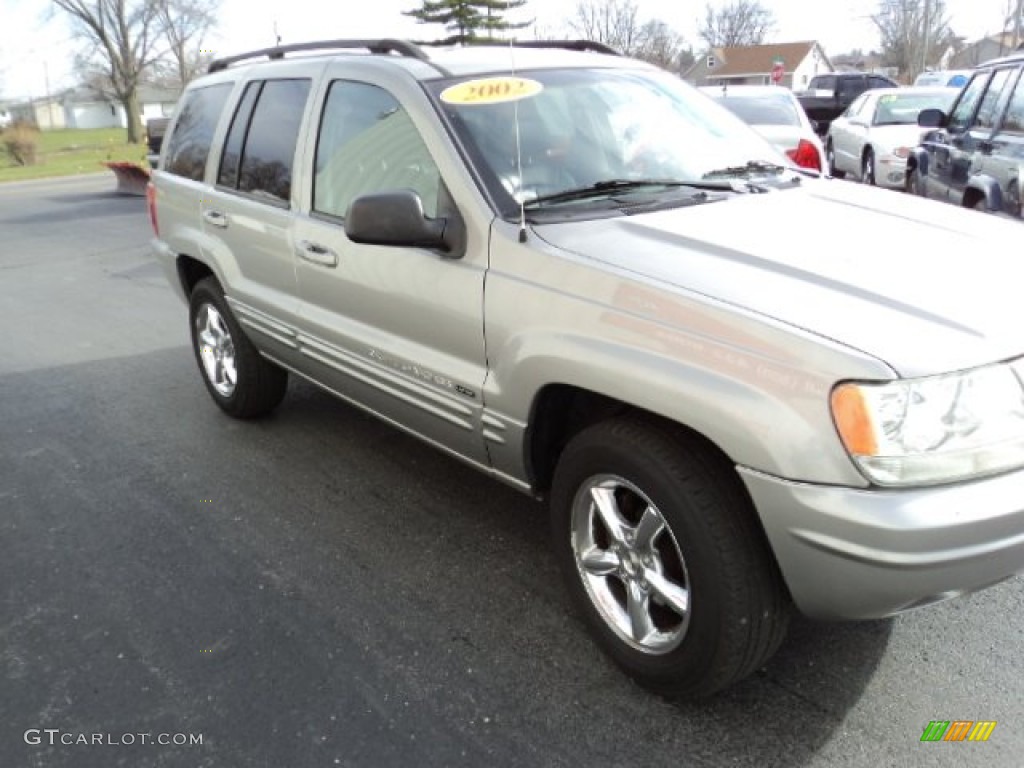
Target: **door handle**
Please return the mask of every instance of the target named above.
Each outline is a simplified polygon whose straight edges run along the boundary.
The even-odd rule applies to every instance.
[[[338,255],[332,250],[319,244],[307,240],[303,240],[298,243],[297,253],[300,257],[310,262],[321,266],[334,267],[338,265]]]
[[[205,221],[214,226],[221,228],[227,228],[229,221],[227,216],[221,212],[214,210],[204,210],[202,214]]]

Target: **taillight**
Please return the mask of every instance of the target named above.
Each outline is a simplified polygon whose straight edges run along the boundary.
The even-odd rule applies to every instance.
[[[156,188],[151,180],[147,185],[146,190],[147,206],[152,227],[155,235],[159,236],[159,231],[156,208]]]
[[[797,147],[786,151],[787,156],[792,160],[800,167],[821,171],[822,167],[820,154],[816,146],[811,142],[805,139],[801,139]]]

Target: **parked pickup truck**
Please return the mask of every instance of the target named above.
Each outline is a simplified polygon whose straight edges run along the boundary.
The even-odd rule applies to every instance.
[[[809,83],[807,90],[796,94],[808,117],[816,124],[819,135],[826,135],[833,120],[844,112],[860,94],[869,89],[899,87],[898,83],[882,75],[851,72],[849,73],[834,73],[814,76]]]

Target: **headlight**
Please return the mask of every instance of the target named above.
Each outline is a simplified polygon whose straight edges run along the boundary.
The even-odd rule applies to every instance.
[[[1024,358],[954,374],[881,383],[843,383],[834,389],[831,400],[833,418],[846,449],[865,475],[876,484],[893,486],[942,483],[988,475],[1024,466]]]
[[[911,153],[911,149],[908,147],[902,147],[902,146],[894,149],[892,153],[895,157],[902,159],[908,158]]]

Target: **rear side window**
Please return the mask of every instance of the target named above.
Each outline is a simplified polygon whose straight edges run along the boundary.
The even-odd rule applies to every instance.
[[[298,136],[310,86],[310,79],[282,79],[250,82],[247,86],[233,117],[225,144],[217,179],[218,186],[237,190],[276,204],[287,204],[290,198],[292,175]]]
[[[1009,95],[1007,85],[1012,69],[1004,68],[995,72],[991,79],[990,84],[982,100],[976,116],[971,127],[983,129],[993,129],[1005,103]]]
[[[295,80],[271,80],[264,83],[253,112],[243,151],[238,177],[238,190],[259,196],[288,201],[290,196],[292,172],[299,130],[310,86],[309,79]]]
[[[1002,127],[1003,131],[1019,134],[1024,134],[1024,76],[1021,76],[1016,85],[1005,116]]]
[[[203,179],[206,164],[214,132],[232,87],[229,82],[190,90],[186,95],[167,147],[164,169],[173,174],[199,181]]]

